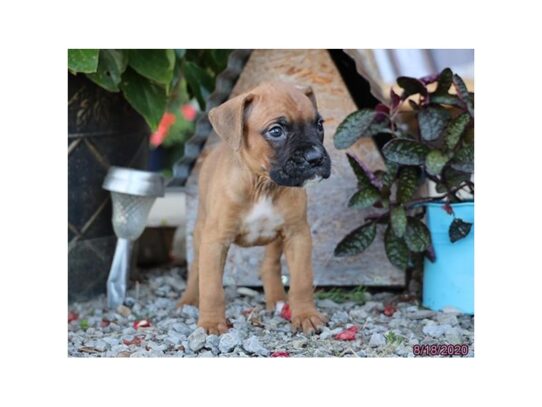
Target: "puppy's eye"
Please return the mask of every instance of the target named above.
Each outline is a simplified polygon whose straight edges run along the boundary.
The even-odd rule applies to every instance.
[[[322,132],[324,129],[323,125],[324,121],[323,119],[319,119],[317,123],[317,127],[318,131]]]
[[[284,131],[282,127],[277,125],[272,127],[267,131],[267,135],[272,138],[280,138],[284,136]]]

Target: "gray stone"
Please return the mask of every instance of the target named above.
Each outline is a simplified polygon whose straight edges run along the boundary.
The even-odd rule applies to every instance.
[[[179,293],[185,289],[186,288],[186,284],[184,280],[180,278],[178,278],[171,276],[166,276],[165,279],[166,283],[171,286],[173,290],[177,293]]]
[[[236,319],[240,317],[242,312],[244,309],[244,307],[238,304],[232,304],[227,308],[226,313],[226,317],[229,319]]]
[[[389,328],[393,329],[397,329],[397,328],[401,327],[404,322],[404,320],[400,319],[393,319],[388,323]]]
[[[331,338],[332,336],[331,330],[327,327],[323,327],[319,335],[319,337],[321,340],[325,340]]]
[[[458,329],[454,327],[450,326],[446,326],[444,334],[445,336],[446,342],[450,343],[451,344],[460,344],[464,342],[460,333]]]
[[[136,333],[136,330],[132,327],[127,327],[122,330],[122,334],[125,335],[132,335]]]
[[[241,339],[239,333],[236,329],[230,329],[229,333],[224,334],[220,337],[219,348],[221,353],[227,353],[233,350],[237,346],[241,344]]]
[[[246,319],[243,315],[239,315],[234,321],[233,324],[233,328],[234,328],[240,331],[245,330],[248,328],[248,323],[247,325]]]
[[[240,295],[241,295],[254,298],[258,296],[258,291],[245,287],[240,287],[237,289],[237,293]]]
[[[119,339],[111,337],[103,337],[103,339],[102,340],[108,344],[111,347],[118,345],[120,343]]]
[[[396,347],[395,352],[396,355],[404,357],[408,356],[409,353],[412,352],[412,346],[407,346],[401,343]]]
[[[340,307],[340,305],[333,301],[329,299],[325,299],[321,300],[317,300],[317,305],[319,308],[330,309],[335,309]]]
[[[206,333],[204,329],[200,327],[195,330],[188,338],[188,343],[189,347],[192,351],[196,352],[203,348],[206,342]]]
[[[409,340],[409,345],[413,346],[418,344],[420,343],[418,339],[419,338],[413,337],[412,336]]]
[[[291,344],[293,348],[298,350],[302,349],[307,345],[308,341],[308,339],[304,337],[301,337],[301,338],[294,340]]]
[[[70,340],[74,345],[74,346],[78,347],[82,345],[84,341],[83,337],[77,336],[74,335]]]
[[[348,313],[344,311],[338,311],[334,313],[331,319],[331,322],[337,325],[347,323],[349,318],[348,317]]]
[[[452,313],[440,313],[436,315],[436,319],[438,323],[443,324],[448,324],[452,326],[454,326],[458,324],[458,320],[456,315]]]
[[[95,347],[95,341],[89,339],[84,342],[84,346],[86,347],[93,348]]]
[[[181,344],[184,339],[187,337],[174,331],[170,330],[169,332],[168,330],[168,336],[163,340],[167,343],[170,344],[177,345]]]
[[[329,357],[330,355],[329,351],[324,349],[315,349],[312,355],[310,356],[315,357]]]
[[[236,347],[233,352],[232,355],[234,355],[238,357],[251,357],[243,351],[244,350],[239,347]]]
[[[384,306],[383,303],[374,301],[369,301],[365,303],[363,307],[367,312],[370,312],[374,310],[378,311],[382,311],[384,310]]]
[[[207,350],[198,354],[198,357],[202,357],[207,358],[216,356],[211,351]]]
[[[147,341],[147,346],[151,349],[149,350],[162,351],[162,352],[165,351],[167,349],[167,345],[158,343],[157,342],[149,341],[148,343]]]
[[[421,310],[417,309],[412,312],[409,312],[405,314],[406,317],[413,320],[419,320],[424,319],[431,318],[436,314],[432,311],[428,310]]]
[[[154,290],[155,294],[158,296],[163,297],[167,297],[169,293],[172,289],[172,287],[166,284],[163,284]]]
[[[258,355],[263,356],[268,356],[269,354],[269,350],[262,346],[257,336],[252,335],[247,339],[243,342],[243,347],[247,352]]]
[[[129,348],[128,346],[123,344],[118,344],[120,345],[114,345],[111,347],[111,351],[117,354],[121,352],[124,352],[129,350]]]
[[[422,330],[424,334],[437,338],[443,336],[445,333],[447,329],[451,328],[451,326],[447,324],[443,325],[435,324],[428,324],[424,326]]]
[[[213,335],[208,335],[206,339],[205,347],[211,349],[218,348],[220,340],[219,336],[212,334]]]
[[[368,316],[368,314],[366,310],[361,308],[356,308],[351,310],[349,314],[351,319],[354,321],[358,322],[362,322],[366,320]]]
[[[386,344],[386,340],[384,336],[381,334],[375,332],[372,335],[369,342],[369,346],[374,348],[383,346]]]
[[[370,331],[375,333],[386,332],[388,329],[388,327],[380,325],[374,325],[370,330]]]
[[[101,339],[95,341],[94,348],[100,352],[104,352],[108,348],[108,344],[104,341]]]
[[[166,298],[159,298],[154,301],[154,306],[158,309],[167,309],[172,308],[175,306],[175,302],[170,299]]]
[[[185,324],[178,322],[171,326],[171,328],[177,332],[186,336],[188,336],[192,333],[192,329]]]
[[[264,322],[265,326],[266,329],[270,331],[274,331],[278,329],[278,327],[286,322],[285,320],[280,317],[276,316],[272,318],[271,318]]]
[[[189,305],[183,305],[181,309],[182,314],[189,318],[194,319],[192,320],[197,320],[199,315],[199,310],[195,306]]]
[[[445,307],[440,310],[444,313],[453,314],[457,315],[461,314],[461,311],[454,307],[448,306],[450,307]]]
[[[136,358],[139,357],[150,357],[151,355],[151,353],[150,352],[143,349],[140,349],[131,354],[130,357]]]

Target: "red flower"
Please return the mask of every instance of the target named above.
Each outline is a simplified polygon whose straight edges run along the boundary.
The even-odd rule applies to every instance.
[[[100,327],[103,328],[104,328],[110,325],[111,321],[105,318],[104,317],[100,323]]]
[[[79,316],[76,312],[72,311],[71,310],[68,314],[68,322],[71,322],[76,320],[80,317]]]
[[[387,304],[389,305],[386,305],[383,312],[385,316],[392,317],[396,310],[394,306],[391,304]]]
[[[176,121],[176,117],[173,113],[169,112],[165,112],[161,119],[161,120],[157,129],[151,136],[150,142],[153,146],[157,147],[157,146],[161,145],[167,136],[169,129]]]
[[[186,120],[191,121],[195,120],[197,113],[196,109],[190,104],[185,104],[181,106],[181,112],[183,116]]]
[[[144,320],[139,320],[134,322],[133,325],[134,329],[144,328],[148,328],[152,326],[151,322],[148,320],[142,319]]]
[[[281,311],[280,312],[280,316],[284,319],[288,320],[289,322],[291,319],[291,310],[289,306],[289,304],[285,303],[282,307]]]
[[[347,329],[346,329],[339,333],[334,336],[334,339],[339,340],[346,341],[350,341],[355,340],[355,337],[358,331],[358,327],[357,326],[353,326]]]
[[[288,357],[290,356],[288,352],[284,351],[276,351],[271,354],[271,357]]]

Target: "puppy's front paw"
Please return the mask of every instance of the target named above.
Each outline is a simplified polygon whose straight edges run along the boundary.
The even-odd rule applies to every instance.
[[[321,331],[322,327],[327,323],[327,318],[315,309],[310,309],[308,310],[304,310],[300,312],[292,311],[291,323],[293,331],[298,331],[302,329],[304,333],[308,335]]]
[[[204,328],[207,333],[210,334],[220,335],[227,332],[229,328],[226,319],[204,319],[200,318],[197,323],[198,327]]]

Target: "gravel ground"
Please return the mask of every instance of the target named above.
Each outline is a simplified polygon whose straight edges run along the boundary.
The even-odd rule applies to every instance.
[[[205,334],[197,325],[198,309],[189,305],[177,310],[176,302],[185,285],[180,267],[169,270],[155,270],[146,274],[146,281],[130,289],[125,304],[115,311],[106,310],[106,296],[100,296],[91,301],[70,304],[68,319],[68,355],[75,357],[269,357],[414,357],[417,349],[445,354],[454,347],[456,353],[460,347],[444,346],[466,344],[461,350],[468,357],[474,356],[474,318],[451,309],[440,312],[433,312],[422,307],[411,297],[394,293],[366,294],[366,302],[362,304],[353,302],[337,303],[328,299],[317,299],[317,307],[329,317],[329,323],[319,335],[307,336],[300,333],[291,333],[286,310],[266,311],[262,292],[243,287],[226,287],[227,307],[226,315],[232,325],[228,333],[218,336]]]

